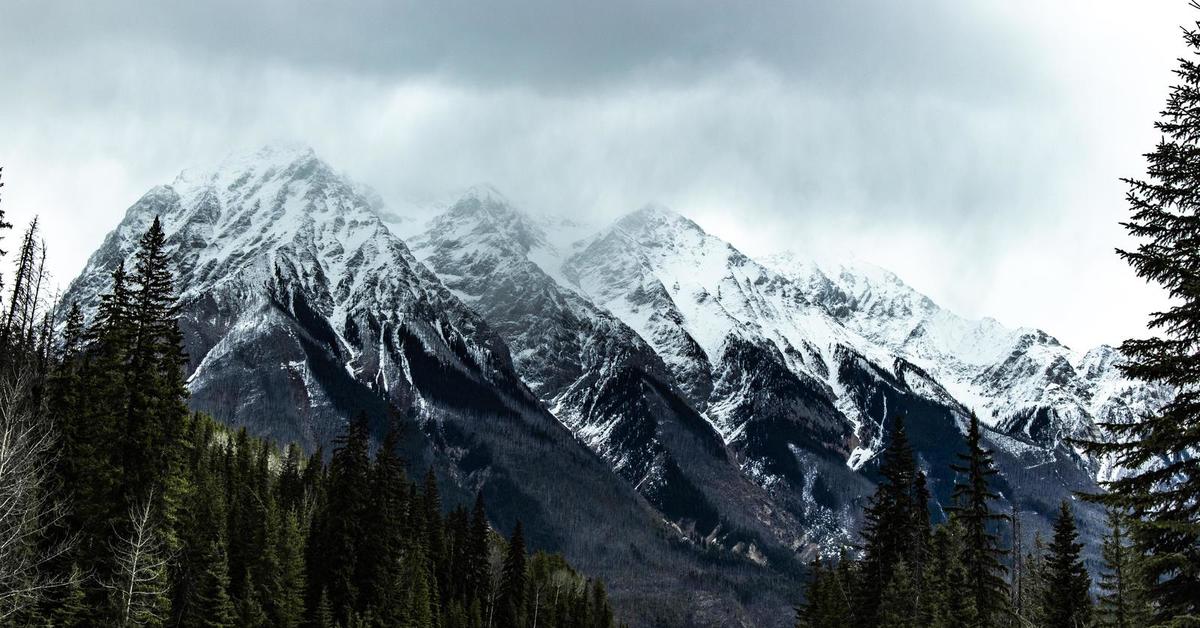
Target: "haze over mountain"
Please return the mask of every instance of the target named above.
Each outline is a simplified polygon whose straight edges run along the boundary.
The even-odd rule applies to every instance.
[[[1059,500],[1119,470],[1079,453],[1066,439],[1092,434],[1098,419],[1122,420],[1164,402],[1171,391],[1126,381],[1113,366],[1120,356],[1110,347],[1072,351],[1044,332],[957,317],[878,267],[811,262],[801,252],[756,261],[670,208],[650,205],[600,227],[527,214],[488,185],[470,189],[426,224],[403,218],[306,148],[271,147],[227,158],[211,169],[185,170],[171,184],[154,187],[130,208],[65,296],[92,310],[118,262],[129,263],[138,235],[159,215],[176,263],[193,407],[262,436],[326,446],[349,416],[366,411],[379,434],[391,415],[409,423],[404,449],[409,465],[434,467],[452,503],[482,489],[504,530],[522,519],[532,546],[564,551],[573,562],[620,585],[612,596],[637,624],[651,623],[668,611],[672,622],[784,624],[803,561],[854,540],[889,420],[902,413],[939,505],[948,504],[952,462],[970,410],[980,412],[1002,473],[997,489],[1035,529],[1045,527]],[[1094,534],[1097,512],[1081,504],[1079,514],[1085,534]],[[690,595],[712,603],[682,603]]]

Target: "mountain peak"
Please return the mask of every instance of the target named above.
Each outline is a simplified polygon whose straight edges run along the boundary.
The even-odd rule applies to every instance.
[[[665,230],[670,234],[674,234],[685,231],[700,233],[705,233],[694,221],[665,205],[657,203],[651,203],[620,218],[616,224],[617,228],[628,233],[649,235]]]
[[[183,169],[171,185],[181,191],[207,186],[227,187],[258,174],[277,173],[293,167],[308,166],[318,166],[327,172],[333,172],[317,155],[311,147],[301,144],[279,143],[265,145],[256,149],[231,152],[217,162],[204,167]]]

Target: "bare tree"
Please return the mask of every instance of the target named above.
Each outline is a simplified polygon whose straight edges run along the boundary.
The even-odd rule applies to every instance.
[[[101,584],[109,590],[120,618],[119,625],[123,627],[134,626],[161,625],[166,614],[168,560],[153,517],[153,492],[143,502],[131,504],[129,510],[129,530],[127,534],[117,534],[116,542],[112,546],[116,570],[112,580]]]
[[[487,628],[492,628],[495,612],[495,606],[500,593],[503,576],[503,569],[505,558],[505,547],[494,538],[490,540],[488,554],[489,578],[487,596]]]
[[[49,566],[74,546],[74,537],[55,540],[52,533],[65,514],[62,504],[56,500],[49,478],[54,461],[54,433],[47,414],[33,401],[31,376],[19,373],[0,376],[0,619],[7,618],[36,602],[52,589],[69,584],[77,574],[53,575]]]

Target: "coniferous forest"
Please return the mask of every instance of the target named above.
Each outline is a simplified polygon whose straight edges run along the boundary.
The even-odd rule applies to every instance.
[[[532,545],[520,520],[505,534],[493,527],[482,492],[469,504],[444,498],[434,468],[417,468],[400,453],[413,418],[359,414],[346,420],[332,446],[307,450],[298,443],[272,441],[191,410],[178,293],[166,232],[157,217],[144,232],[130,261],[105,270],[110,281],[93,312],[58,298],[47,271],[47,248],[36,219],[16,232],[0,209],[0,627],[214,627],[613,628],[621,623],[602,580],[576,569],[562,556]],[[761,553],[748,532],[736,555],[720,545],[721,516],[701,535],[673,526],[672,548],[750,571],[784,555],[788,575],[804,575],[804,587],[768,609],[772,616],[800,628],[1080,628],[1200,628],[1200,27],[1183,30],[1191,56],[1180,60],[1169,97],[1155,128],[1162,138],[1148,155],[1146,176],[1125,180],[1130,214],[1123,226],[1136,244],[1116,252],[1140,277],[1164,289],[1171,305],[1150,315],[1150,337],[1128,340],[1121,347],[1120,373],[1132,380],[1168,386],[1174,396],[1159,410],[1098,424],[1099,432],[1067,442],[1079,454],[1119,469],[1095,491],[1059,501],[1051,528],[1027,534],[1012,496],[1001,496],[998,464],[979,416],[962,412],[960,452],[946,471],[955,483],[941,503],[905,414],[888,415],[883,445],[868,462],[878,479],[862,510],[861,526],[841,548],[805,539],[785,551]],[[1092,547],[1077,512],[1082,503],[1099,504],[1106,515],[1103,537]],[[723,466],[733,455],[722,440],[705,441]],[[690,586],[712,576],[698,567],[686,575]],[[659,480],[684,476],[675,459]],[[740,602],[755,592],[737,590]]]
[[[1119,367],[1131,378],[1171,384],[1177,395],[1160,411],[1131,422],[1101,423],[1102,438],[1075,443],[1091,453],[1112,457],[1126,472],[1098,493],[1078,496],[1106,506],[1108,531],[1101,545],[1103,564],[1100,573],[1088,573],[1071,505],[1063,501],[1049,540],[1036,536],[1029,551],[1020,551],[1019,518],[996,510],[989,480],[996,472],[989,452],[981,444],[978,418],[972,415],[959,465],[952,466],[957,480],[944,524],[930,526],[932,503],[901,418],[896,416],[880,467],[882,481],[867,509],[860,545],[833,559],[814,560],[803,604],[797,608],[797,626],[829,628],[844,626],[924,627],[992,626],[1081,627],[1200,626],[1200,327],[1200,263],[1196,254],[1200,233],[1200,73],[1200,25],[1183,31],[1193,57],[1179,60],[1178,80],[1155,127],[1163,138],[1148,156],[1147,179],[1126,179],[1131,216],[1124,226],[1139,242],[1137,249],[1117,251],[1140,276],[1165,288],[1175,305],[1151,316],[1150,327],[1159,337],[1126,341],[1121,348],[1128,360]]]
[[[142,238],[134,267],[113,269],[112,286],[90,323],[74,304],[59,311],[48,293],[44,268],[46,249],[33,222],[20,239],[0,327],[0,624],[11,626],[408,626],[419,627],[614,626],[614,616],[603,583],[576,572],[560,555],[528,551],[520,522],[508,539],[491,529],[481,495],[472,507],[443,505],[432,470],[416,479],[398,454],[398,422],[377,447],[371,444],[365,415],[348,422],[329,455],[319,450],[306,456],[295,443],[282,446],[226,428],[187,407],[180,333],[163,231],[156,220]],[[11,229],[0,212],[0,229]]]

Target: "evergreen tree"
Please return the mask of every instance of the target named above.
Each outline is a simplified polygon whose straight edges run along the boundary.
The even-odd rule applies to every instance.
[[[126,495],[155,494],[162,501],[155,505],[170,531],[181,492],[176,443],[188,412],[185,402],[188,395],[183,376],[184,355],[178,321],[178,305],[175,300],[165,234],[157,217],[140,240],[131,281],[133,287],[130,312],[132,333],[128,370],[126,415],[121,426],[123,486]],[[165,540],[172,550],[174,540],[169,534]]]
[[[1124,517],[1118,510],[1108,509],[1109,534],[1103,539],[1102,554],[1105,566],[1101,574],[1099,603],[1097,611],[1097,625],[1114,628],[1133,628],[1149,624],[1148,609],[1144,601],[1144,590],[1137,557],[1128,543]]]
[[[893,566],[890,579],[884,588],[880,602],[878,616],[878,625],[890,628],[919,628],[917,594],[914,579],[910,569],[906,563],[901,561]]]
[[[297,513],[293,512],[278,512],[280,519],[277,551],[279,573],[273,578],[272,601],[273,614],[272,625],[284,628],[295,628],[301,625],[304,618],[304,593],[306,585],[304,567],[304,537]]]
[[[902,562],[919,570],[923,565],[929,537],[928,493],[922,473],[918,470],[902,416],[895,416],[888,446],[884,452],[880,466],[881,482],[864,515],[865,519],[862,568],[864,585],[858,593],[856,613],[862,625],[877,625],[882,583],[891,582],[894,567]]]
[[[989,479],[996,474],[991,452],[983,448],[978,417],[972,412],[969,422],[967,437],[967,453],[958,455],[963,464],[951,466],[958,476],[953,493],[954,507],[950,509],[952,517],[962,524],[964,548],[963,559],[967,577],[964,583],[964,593],[971,598],[976,616],[975,625],[983,627],[997,625],[1007,607],[1008,591],[1004,575],[1006,570],[1001,561],[1004,552],[999,545],[999,537],[994,527],[1006,517],[991,510],[991,502],[999,497],[989,487]]]
[[[500,628],[519,628],[523,621],[522,615],[526,585],[525,561],[526,555],[523,528],[522,523],[518,521],[508,545],[503,564],[503,572],[497,606],[498,608],[496,625]]]
[[[370,548],[360,559],[360,588],[363,593],[363,607],[373,609],[376,619],[386,624],[397,623],[402,593],[400,589],[406,542],[404,534],[408,492],[403,464],[398,455],[399,435],[395,428],[389,430],[377,454],[371,471],[370,506],[367,516],[367,537],[366,546]]]
[[[466,600],[477,601],[482,605],[490,586],[491,575],[488,557],[489,549],[488,537],[490,530],[486,515],[482,493],[477,493],[472,515],[468,543],[468,570],[466,577],[468,590]]]
[[[967,587],[969,572],[965,562],[966,550],[964,541],[965,531],[958,519],[952,518],[947,522],[937,527],[933,535],[930,554],[924,578],[925,594],[921,597],[918,611],[919,625],[934,628],[954,628],[977,625],[978,617],[974,603],[974,598]]]
[[[1184,38],[1193,55],[1179,60],[1178,84],[1172,88],[1161,118],[1154,124],[1162,138],[1149,155],[1146,180],[1125,179],[1130,188],[1126,197],[1132,216],[1123,226],[1140,241],[1136,249],[1118,251],[1140,277],[1161,285],[1171,298],[1171,306],[1151,315],[1149,327],[1161,334],[1157,337],[1125,341],[1122,346],[1122,371],[1130,378],[1173,386],[1177,394],[1161,409],[1129,421],[1101,423],[1106,441],[1086,443],[1090,453],[1109,456],[1128,472],[1105,484],[1108,492],[1095,498],[1109,507],[1130,513],[1129,531],[1136,553],[1145,557],[1142,563],[1155,622],[1186,621],[1200,622],[1200,458],[1195,452],[1200,451],[1200,358],[1200,260],[1195,253],[1200,231],[1200,145],[1200,66],[1194,56],[1200,53],[1200,21],[1195,28],[1184,28]]]
[[[1078,542],[1078,535],[1073,514],[1068,504],[1064,501],[1054,525],[1054,535],[1050,545],[1047,563],[1046,585],[1042,605],[1042,618],[1048,628],[1073,628],[1090,625],[1092,613],[1092,603],[1089,593],[1091,580],[1083,564],[1081,556],[1082,544]]]
[[[365,415],[360,415],[357,419],[348,423],[346,432],[338,438],[330,464],[328,498],[323,544],[324,581],[335,620],[347,623],[353,611],[358,609],[359,593],[357,583],[359,547],[365,533],[366,510],[369,504],[369,484],[370,464],[368,423]]]

